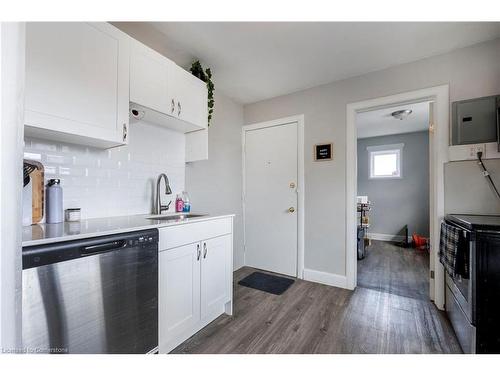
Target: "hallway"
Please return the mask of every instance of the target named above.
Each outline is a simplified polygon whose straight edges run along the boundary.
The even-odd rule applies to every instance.
[[[429,300],[429,256],[428,252],[418,251],[412,248],[407,248],[399,247],[395,243],[373,240],[371,246],[367,247],[367,256],[363,259],[358,261],[358,273],[357,277],[358,287],[381,291],[401,296],[424,300]]]

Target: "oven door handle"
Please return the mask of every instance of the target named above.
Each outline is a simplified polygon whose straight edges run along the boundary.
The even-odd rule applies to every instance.
[[[471,234],[472,232],[472,231],[457,223],[453,221],[450,221],[445,219],[445,223],[451,226],[458,228],[464,232],[464,234]]]

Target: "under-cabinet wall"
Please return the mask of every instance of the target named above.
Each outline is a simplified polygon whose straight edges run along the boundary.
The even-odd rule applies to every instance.
[[[162,196],[163,202],[174,201],[176,194],[184,191],[185,177],[185,135],[181,133],[142,122],[138,122],[130,125],[130,141],[128,145],[105,150],[78,145],[68,144],[32,138],[25,138],[25,158],[39,160],[45,165],[45,179],[60,178],[64,197],[63,203],[64,208],[81,207],[83,218],[89,218],[151,213],[156,177],[161,173],[166,173],[170,181],[173,194],[169,196]],[[174,203],[169,210],[174,211]]]
[[[190,195],[193,210],[199,212],[206,212],[213,215],[226,214],[235,214],[234,223],[234,270],[244,266],[243,223],[241,197],[242,191],[241,127],[243,123],[243,105],[236,102],[222,93],[216,87],[215,94],[215,107],[214,116],[208,130],[208,144],[205,148],[193,146],[207,141],[201,138],[198,143],[192,142],[187,148],[186,161],[192,160],[209,159],[186,164],[186,188]],[[116,22],[111,23],[132,37],[174,61],[181,66],[187,67],[193,60],[194,56],[190,56],[165,43],[164,34],[147,24],[135,22]],[[197,137],[193,133],[185,137]],[[208,147],[208,156],[206,151]]]
[[[243,221],[241,198],[242,186],[242,157],[241,128],[243,121],[243,106],[235,102],[228,97],[216,92],[215,97],[216,107],[213,120],[208,132],[209,156],[208,160],[186,164],[186,188],[190,194],[191,200],[195,211],[208,212],[213,215],[235,214],[233,231],[234,245],[233,265],[235,270],[244,266]]]

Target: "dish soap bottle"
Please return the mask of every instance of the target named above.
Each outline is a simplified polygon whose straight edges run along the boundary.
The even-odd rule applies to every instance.
[[[182,198],[180,194],[177,194],[176,198],[175,205],[176,212],[183,212],[184,207],[184,203]]]
[[[190,199],[188,193],[184,191],[182,195],[183,201],[183,212],[190,212],[191,205],[190,204]]]
[[[53,223],[59,223],[63,222],[63,191],[60,185],[60,179],[49,179],[46,190],[46,223],[52,224]]]

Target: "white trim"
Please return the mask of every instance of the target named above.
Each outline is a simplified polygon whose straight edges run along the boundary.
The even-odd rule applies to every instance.
[[[439,245],[439,224],[444,215],[444,163],[448,161],[449,121],[449,85],[443,85],[354,103],[347,104],[346,109],[346,234],[345,242],[346,248],[346,272],[348,289],[355,289],[357,282],[356,219],[357,173],[357,143],[356,114],[376,109],[390,107],[395,105],[422,102],[435,102],[433,130],[430,134],[430,147],[433,151],[430,158],[433,174],[430,179],[433,183],[430,189],[430,195],[431,207],[430,212],[432,225],[430,229],[431,249],[434,260],[434,272],[435,278],[434,283],[430,283],[430,295],[439,309],[444,309],[444,269],[437,259],[437,252]]]
[[[346,276],[319,271],[310,269],[304,269],[304,280],[341,288],[347,288],[347,280]]]
[[[402,164],[404,143],[399,144],[391,145],[369,146],[367,147],[369,163],[369,171],[368,179],[372,180],[385,179],[402,179],[403,177]],[[394,152],[397,156],[397,169],[396,167],[397,173],[396,175],[374,175],[374,168],[375,156],[380,155],[394,154]]]
[[[304,115],[302,114],[259,123],[250,124],[242,127],[242,182],[242,199],[243,221],[244,260],[246,266],[246,245],[245,214],[245,190],[246,182],[245,178],[246,173],[245,158],[245,136],[247,131],[288,124],[293,123],[297,123],[298,133],[297,146],[298,170],[297,193],[297,268],[297,278],[301,279],[304,278],[304,262],[305,242],[304,238],[305,216],[305,185],[304,136]]]
[[[390,151],[398,149],[401,150],[404,148],[405,144],[403,143],[400,143],[396,144],[379,145],[373,146],[367,146],[366,149],[368,151]]]
[[[21,292],[22,288],[22,267],[21,246],[22,210],[21,206],[22,184],[18,184],[22,178],[22,173],[24,118],[25,43],[25,23],[17,22],[0,22],[0,88],[1,92],[0,113],[0,251],[0,346],[5,352],[21,348],[22,302]]]
[[[496,159],[500,158],[500,153],[498,150],[498,142],[487,142],[489,143],[475,144],[461,145],[449,146],[449,161],[477,160],[477,152],[482,150],[483,154],[482,159]]]
[[[371,232],[366,234],[366,237],[373,240],[386,241],[396,242],[400,242],[404,240],[405,236],[401,235],[384,234],[380,233],[371,233]],[[412,242],[412,236],[408,236],[407,238],[408,242]]]

